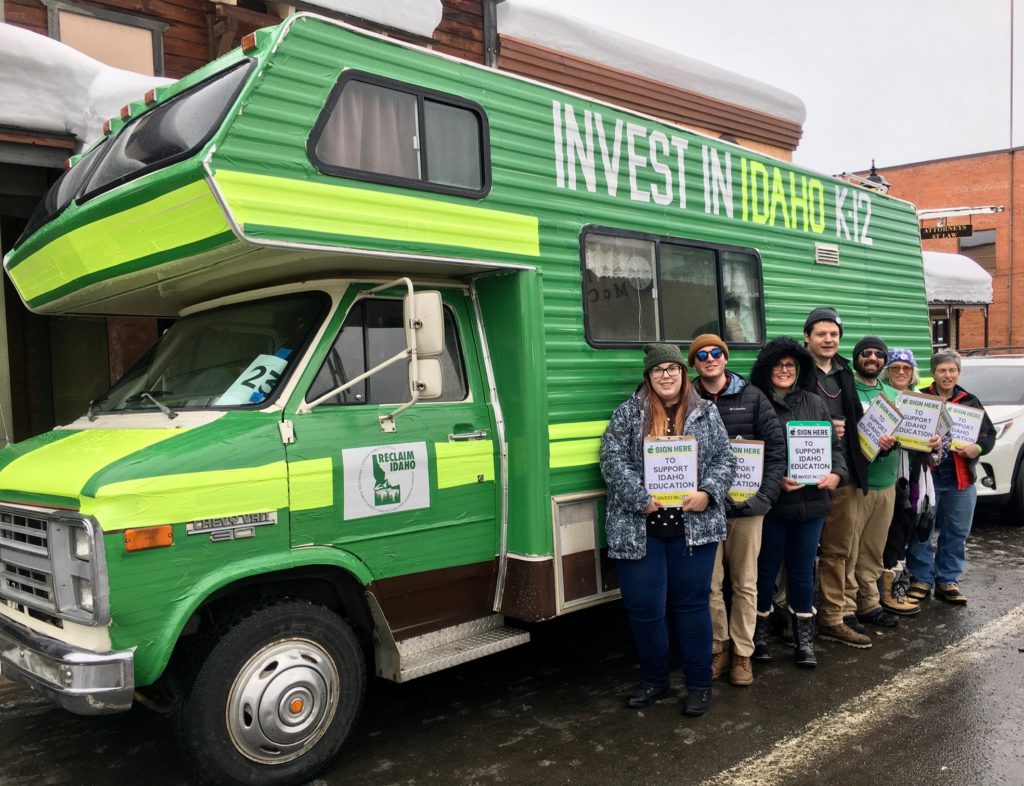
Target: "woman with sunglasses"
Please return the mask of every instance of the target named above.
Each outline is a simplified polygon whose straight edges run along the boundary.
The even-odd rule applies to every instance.
[[[825,516],[831,509],[831,492],[843,482],[847,471],[841,441],[833,429],[832,440],[832,471],[826,474],[813,486],[800,485],[787,476],[782,478],[780,496],[764,518],[758,565],[757,617],[754,636],[754,661],[771,661],[768,639],[777,578],[781,565],[785,563],[788,586],[788,596],[795,643],[795,663],[808,669],[816,666],[813,618],[814,564]],[[790,337],[782,336],[767,343],[760,352],[751,372],[751,382],[769,397],[784,432],[790,421],[831,421],[828,406],[816,392],[815,362],[810,353]]]
[[[639,709],[669,695],[669,622],[673,626],[683,663],[686,691],[682,713],[691,716],[702,716],[711,706],[712,629],[709,602],[711,579],[718,542],[726,538],[725,499],[732,484],[736,465],[717,407],[695,395],[686,376],[684,359],[678,347],[665,344],[645,345],[644,378],[635,393],[614,411],[601,441],[600,466],[607,488],[606,534],[609,556],[616,560],[621,592],[640,660],[640,682],[626,700],[627,707]],[[686,499],[681,508],[661,507],[647,492],[644,476],[643,442],[646,437],[688,435],[697,438],[697,491]]]

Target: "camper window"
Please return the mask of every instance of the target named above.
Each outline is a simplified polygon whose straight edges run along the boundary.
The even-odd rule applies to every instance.
[[[346,71],[333,92],[310,137],[309,153],[321,171],[328,174],[452,193],[482,196],[488,188],[487,128],[483,108],[458,98],[357,72]]]
[[[403,304],[401,300],[385,299],[365,299],[356,303],[349,313],[306,398],[310,402],[400,352],[406,345],[403,323]],[[321,406],[333,404],[400,404],[409,400],[408,362],[399,361],[324,402]],[[445,308],[445,350],[439,359],[442,365],[443,383],[442,396],[437,401],[463,401],[468,395],[462,355],[452,313]]]
[[[231,69],[220,73],[145,112],[130,123],[106,146],[107,150],[93,171],[81,199],[88,199],[142,174],[191,156],[213,135],[237,97],[252,67],[248,60]]]
[[[715,332],[733,344],[761,345],[765,336],[759,259],[753,251],[666,238],[587,229],[583,241],[583,267],[586,331],[589,342],[595,346],[635,346],[651,341],[688,342],[701,333]]]

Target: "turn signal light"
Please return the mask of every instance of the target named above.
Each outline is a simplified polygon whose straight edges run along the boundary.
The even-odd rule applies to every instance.
[[[255,33],[249,33],[242,38],[240,44],[243,52],[247,53],[257,48],[257,42]]]
[[[173,529],[171,525],[160,526],[125,530],[124,535],[126,552],[130,552],[165,547],[173,545]]]

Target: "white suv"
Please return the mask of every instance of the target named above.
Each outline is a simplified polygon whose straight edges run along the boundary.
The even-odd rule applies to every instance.
[[[1024,524],[1024,468],[1021,461],[1024,456],[1024,355],[989,354],[982,350],[964,354],[959,385],[980,399],[995,427],[997,440],[992,451],[981,456],[978,466],[977,488],[979,501],[1003,504],[1014,523]]]

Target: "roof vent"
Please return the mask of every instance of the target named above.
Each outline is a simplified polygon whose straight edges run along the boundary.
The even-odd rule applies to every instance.
[[[815,263],[824,265],[839,266],[840,262],[839,257],[839,246],[835,244],[819,243],[815,242]]]

